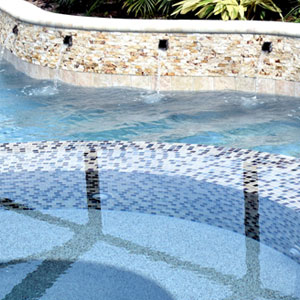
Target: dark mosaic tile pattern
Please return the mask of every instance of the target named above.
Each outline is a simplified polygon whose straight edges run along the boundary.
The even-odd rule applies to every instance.
[[[230,148],[182,144],[170,144],[134,142],[39,142],[35,143],[0,144],[0,176],[2,208],[19,209],[64,208],[72,207],[84,209],[88,206],[98,209],[128,211],[167,216],[205,223],[234,231],[260,241],[288,255],[291,248],[300,245],[300,159]]]

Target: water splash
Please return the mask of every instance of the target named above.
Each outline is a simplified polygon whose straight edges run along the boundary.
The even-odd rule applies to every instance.
[[[244,108],[249,108],[254,107],[258,105],[264,104],[264,102],[262,101],[260,101],[259,97],[256,95],[247,97],[241,96],[241,106],[246,107]]]
[[[156,91],[155,92],[151,92],[151,93],[144,94],[141,96],[142,102],[146,103],[147,104],[153,104],[161,102],[164,97],[163,95]]]
[[[48,85],[43,87],[36,88],[32,88],[32,86],[28,85],[23,88],[22,93],[27,96],[50,96],[58,94],[59,93],[58,88],[52,85]]]

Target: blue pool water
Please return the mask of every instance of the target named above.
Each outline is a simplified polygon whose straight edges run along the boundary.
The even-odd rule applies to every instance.
[[[292,190],[299,185],[299,178],[292,178],[285,169],[267,166],[259,168],[257,181],[260,187],[260,195],[245,195],[243,190],[245,169],[239,155],[226,160],[223,156],[191,152],[155,151],[145,147],[123,149],[119,147],[107,149],[85,146],[78,149],[75,144],[66,151],[61,142],[33,147],[20,146],[21,151],[11,151],[11,144],[0,150],[0,300],[9,300],[133,300],[300,300],[300,214],[287,205],[280,205],[280,198],[263,186],[272,178],[285,189]],[[255,172],[248,171],[247,176],[255,179]]]
[[[137,89],[105,88],[100,89],[75,87],[63,84],[59,84],[55,89],[53,82],[34,80],[18,72],[10,64],[2,63],[0,70],[0,142],[21,142],[47,140],[134,140],[194,143],[251,149],[300,157],[300,100],[296,98],[272,96],[255,95],[243,93],[219,92],[196,93],[190,92],[169,92],[158,94]]]
[[[124,149],[124,142],[108,149],[86,145],[78,147],[73,143],[59,143],[24,145],[7,145],[0,147],[0,300],[250,300],[300,300],[300,213],[293,208],[299,200],[297,162],[287,172],[281,160],[278,166],[272,163],[247,169],[240,155],[210,154],[207,147],[201,151],[169,151],[168,147],[155,151],[146,145]],[[52,140],[139,140],[209,144],[256,149],[296,156],[300,156],[299,133],[300,104],[296,98],[269,97],[239,93],[152,93],[136,89],[89,89],[60,84],[56,87],[53,82],[33,80],[16,71],[8,64],[2,63],[0,70],[0,143]],[[244,191],[245,185],[251,185],[253,180],[259,187],[259,196]]]

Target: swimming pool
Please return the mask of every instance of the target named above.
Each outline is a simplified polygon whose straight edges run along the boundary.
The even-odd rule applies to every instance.
[[[32,79],[18,72],[8,64],[2,63],[0,78],[1,99],[0,166],[0,299],[10,300],[57,299],[140,299],[186,300],[251,299],[300,299],[300,272],[299,159],[246,150],[240,150],[235,147],[258,149],[298,156],[298,99],[226,92],[204,93],[156,93],[135,89],[87,89]],[[121,142],[101,142],[101,140],[124,140]],[[85,140],[81,142],[69,142],[65,140]],[[198,143],[215,145],[202,147]]]
[[[60,84],[55,88],[53,82],[34,80],[17,71],[10,65],[2,62],[0,77],[0,87],[1,91],[0,108],[1,127],[0,132],[0,142],[22,142],[48,140],[113,140],[175,142],[212,145],[250,149],[300,157],[300,106],[298,98],[260,95],[232,92],[166,92],[158,94],[136,89],[106,88],[97,89],[89,88],[83,88]]]
[[[300,160],[281,156],[258,153],[254,151],[230,149],[210,146],[132,142],[35,142],[34,143],[0,144],[0,180],[1,184],[0,205],[0,299],[26,300],[37,299],[128,299],[198,300],[239,299],[268,299],[293,300],[300,299],[299,282],[300,278],[299,183]]]

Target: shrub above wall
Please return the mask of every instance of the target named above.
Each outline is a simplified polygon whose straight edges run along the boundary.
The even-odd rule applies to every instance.
[[[196,2],[189,0],[159,0],[155,1],[151,0],[127,0],[123,1],[117,0],[26,0],[40,7],[48,10],[66,14],[78,14],[107,17],[120,17],[165,18],[202,18],[225,19],[272,20],[282,20],[295,21],[291,16],[296,12],[300,2],[297,0],[234,0],[227,1],[221,0],[200,0]],[[184,14],[179,14],[182,9],[184,6]]]

